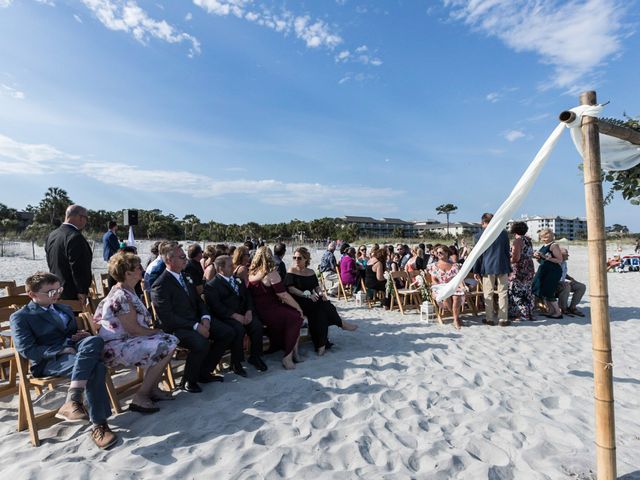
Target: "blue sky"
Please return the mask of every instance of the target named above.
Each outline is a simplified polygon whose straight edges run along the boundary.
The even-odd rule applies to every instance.
[[[605,116],[640,115],[638,90],[640,2],[633,0],[532,1],[512,0],[377,1],[143,0],[0,0],[0,202],[16,208],[38,202],[49,185],[65,188],[73,200],[93,209],[158,208],[181,217],[188,213],[225,223],[274,222],[349,214],[414,219],[436,218],[435,206],[452,202],[460,208],[451,220],[476,221],[483,212],[497,209],[555,126],[559,112],[576,105],[579,91],[597,89],[599,101],[610,101]],[[584,216],[584,197],[577,155],[567,131],[519,213],[550,215]],[[606,208],[607,224],[622,223],[640,232],[638,208],[618,199]]]

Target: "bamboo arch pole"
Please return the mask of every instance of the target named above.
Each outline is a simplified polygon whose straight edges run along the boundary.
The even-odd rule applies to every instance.
[[[596,452],[597,480],[615,480],[617,476],[616,457],[613,382],[613,371],[608,303],[608,291],[606,267],[606,237],[604,221],[604,213],[598,119],[585,115],[582,120],[585,196],[587,220],[589,271],[589,287],[591,303],[592,347],[593,352]],[[580,95],[580,105],[596,105],[596,91],[587,91]],[[567,112],[562,112],[561,121],[568,121]]]

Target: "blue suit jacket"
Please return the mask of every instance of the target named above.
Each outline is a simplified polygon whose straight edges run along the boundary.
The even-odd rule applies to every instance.
[[[108,261],[119,249],[120,244],[116,235],[110,230],[103,235],[103,260]]]
[[[55,318],[55,314],[44,310],[33,301],[11,315],[10,325],[15,347],[20,354],[31,361],[31,373],[35,376],[41,376],[47,362],[55,358],[64,348],[75,345],[70,340],[71,336],[77,332],[77,326],[73,312],[71,308],[62,304],[56,304],[55,308],[68,316],[69,322],[64,330],[59,320]]]
[[[488,275],[499,275],[511,273],[510,254],[510,249],[509,238],[507,232],[503,230],[496,239],[480,257],[477,261],[473,268],[473,273],[478,274],[483,276]],[[476,245],[484,231],[476,234],[474,238]]]

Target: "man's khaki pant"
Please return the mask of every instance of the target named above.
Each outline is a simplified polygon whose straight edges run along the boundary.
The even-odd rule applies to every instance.
[[[495,322],[496,318],[494,300],[494,293],[498,293],[498,321],[508,321],[508,286],[509,288],[508,274],[502,274],[500,275],[486,275],[482,277],[483,294],[485,303],[486,320],[489,322]]]

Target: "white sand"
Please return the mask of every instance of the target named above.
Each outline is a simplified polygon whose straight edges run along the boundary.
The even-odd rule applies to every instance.
[[[178,393],[176,402],[161,402],[162,413],[149,416],[126,412],[109,420],[122,439],[116,447],[106,453],[95,448],[84,426],[58,424],[41,432],[42,447],[30,447],[28,432],[16,433],[17,398],[1,398],[0,450],[3,478],[147,478],[172,475],[189,478],[442,479],[524,479],[595,478],[592,357],[589,317],[518,324],[508,328],[482,326],[476,319],[459,333],[451,327],[420,322],[418,315],[359,308],[352,302],[337,302],[342,316],[360,325],[356,333],[333,330],[330,337],[337,345],[322,358],[316,357],[308,343],[302,347],[307,359],[292,372],[281,369],[278,353],[267,357],[269,371],[260,375],[250,366],[248,380],[227,373],[225,383],[204,385],[202,394]],[[618,474],[626,480],[640,478],[640,330],[640,273],[609,274],[616,406]],[[1,258],[0,279],[13,278],[21,280],[44,261]],[[587,283],[586,247],[571,247],[570,274]],[[588,312],[588,296],[581,307]]]

